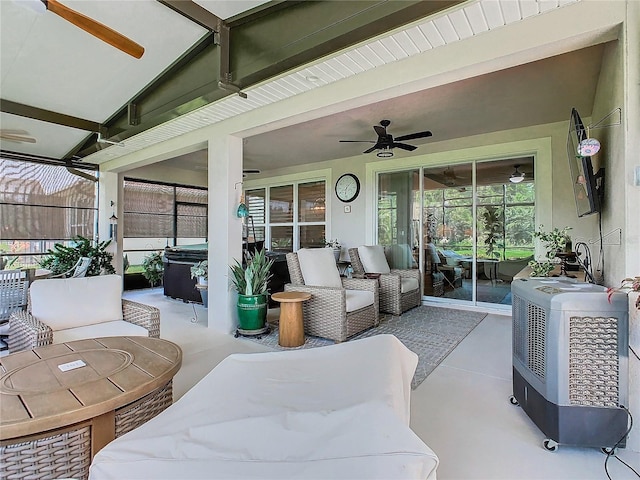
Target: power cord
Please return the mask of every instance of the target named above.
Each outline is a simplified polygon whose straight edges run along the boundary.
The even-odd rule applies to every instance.
[[[604,464],[604,469],[608,479],[613,480],[608,470],[608,462],[611,457],[615,458],[624,465],[628,468],[640,479],[640,473],[627,463],[615,454],[616,449],[625,439],[628,435],[632,429],[633,425],[633,418],[629,410],[625,406],[620,405],[621,408],[625,410],[629,418],[629,425],[626,431],[623,435],[613,447],[609,450],[602,449],[607,455]]]
[[[585,278],[591,283],[595,284],[596,282],[592,272],[592,265],[591,254],[590,250],[588,246],[585,242],[577,242],[575,245],[576,258],[579,264],[585,272]],[[583,253],[585,257],[584,261],[580,258]]]

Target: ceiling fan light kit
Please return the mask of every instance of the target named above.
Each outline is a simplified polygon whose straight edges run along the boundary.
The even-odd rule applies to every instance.
[[[394,155],[392,151],[388,149],[382,149],[377,152],[376,156],[380,158],[389,158],[394,156],[392,155]]]
[[[512,183],[516,183],[516,184],[521,182],[524,180],[525,174],[524,172],[519,172],[518,168],[519,169],[520,165],[515,165],[515,171],[510,175],[509,180]]]

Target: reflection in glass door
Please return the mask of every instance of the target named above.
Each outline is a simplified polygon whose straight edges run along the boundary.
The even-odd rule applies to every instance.
[[[378,181],[378,220],[378,244],[384,246],[388,262],[391,268],[407,269],[418,268],[419,248],[420,203],[419,198],[420,183],[419,170],[415,170],[380,174]]]
[[[468,301],[507,305],[511,304],[510,286],[514,276],[533,258],[534,240],[535,197],[533,163],[533,157],[506,160],[478,162],[423,169],[423,199],[422,204],[424,263],[424,294],[429,296]],[[525,173],[524,177],[513,177],[513,171]]]
[[[474,248],[473,235],[473,210],[472,163],[452,166],[433,168],[425,168],[423,174],[424,191],[423,198],[423,235],[424,249],[425,295],[471,301],[473,297],[473,288],[472,275]]]

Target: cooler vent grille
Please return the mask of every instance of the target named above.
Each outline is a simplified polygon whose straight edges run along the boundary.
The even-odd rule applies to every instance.
[[[528,368],[539,378],[544,381],[545,377],[546,353],[546,313],[544,309],[534,304],[529,303],[527,306],[527,321],[528,319],[527,330],[528,347],[527,358]]]
[[[614,407],[619,405],[619,370],[618,341],[618,319],[613,317],[577,317],[570,317],[569,332],[569,400],[571,405],[577,405],[607,407]]]
[[[527,322],[526,315],[526,304],[528,303],[518,296],[514,295],[512,301],[513,301],[512,306],[512,346],[514,356],[524,363],[526,363],[526,326]]]

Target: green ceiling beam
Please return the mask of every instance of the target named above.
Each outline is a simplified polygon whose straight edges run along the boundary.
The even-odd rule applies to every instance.
[[[328,55],[347,48],[458,4],[464,0],[356,0],[340,1],[332,0],[271,2],[250,12],[220,23],[214,15],[209,15],[191,1],[163,0],[162,3],[210,29],[215,25],[219,27],[170,67],[126,106],[105,123],[111,140],[122,140],[232,94],[235,87],[246,88]],[[82,156],[89,155],[100,148],[92,138],[72,152]],[[224,35],[219,36],[220,27],[228,27],[228,43]]]

